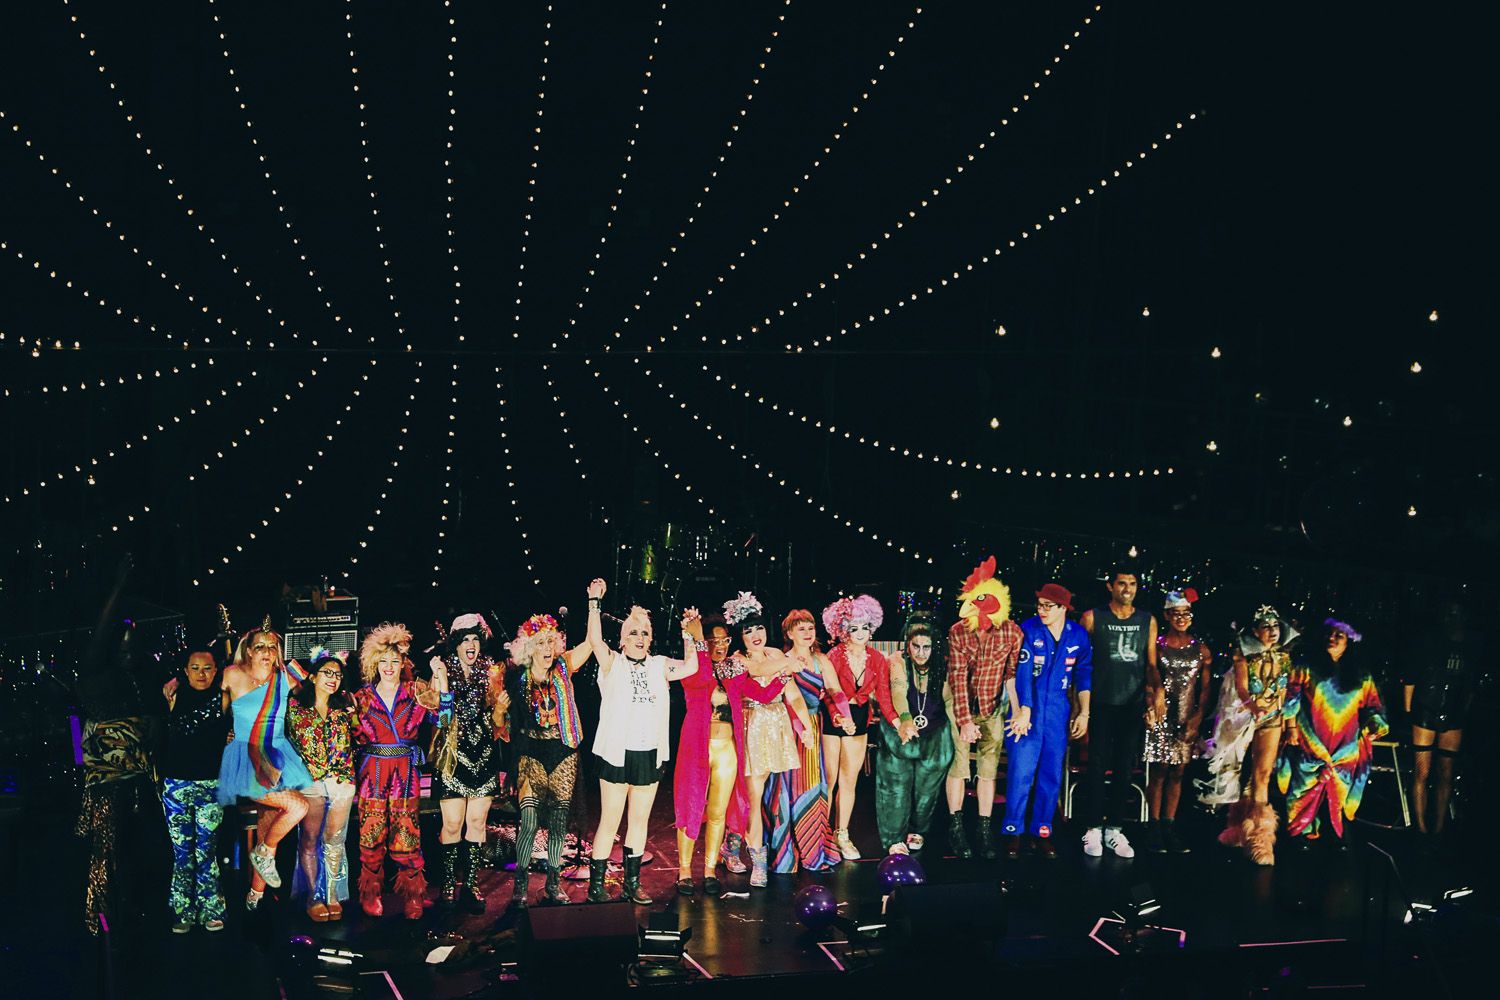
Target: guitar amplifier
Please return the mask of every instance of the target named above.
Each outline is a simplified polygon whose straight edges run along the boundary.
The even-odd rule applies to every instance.
[[[324,596],[320,606],[311,599],[298,598],[283,603],[285,658],[305,661],[313,648],[320,646],[330,651],[354,653],[359,649],[358,598],[350,593],[337,593]]]

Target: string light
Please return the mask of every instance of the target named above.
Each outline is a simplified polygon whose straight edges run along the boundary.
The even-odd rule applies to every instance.
[[[156,174],[164,178],[168,186],[173,188],[172,194],[198,232],[203,235],[218,253],[218,258],[228,266],[234,279],[243,281],[244,286],[265,309],[269,317],[276,319],[275,309],[254,289],[252,279],[241,273],[242,268],[230,261],[228,255],[219,247],[217,239],[209,233],[203,215],[188,201],[185,193],[176,190],[175,181],[165,162],[153,150],[142,132],[135,130],[134,115],[127,111],[125,98],[116,96],[115,102],[148,161],[154,163]],[[116,94],[124,93],[115,81],[108,78],[106,65],[98,65],[98,71],[110,90]],[[78,30],[78,40],[88,46],[97,45],[88,40],[86,31]],[[88,55],[94,59],[101,58],[96,47],[89,47]],[[69,14],[70,21],[81,29],[77,14]],[[294,327],[290,332],[292,339],[300,339],[300,334]],[[71,8],[71,0],[62,0],[63,6]],[[230,335],[239,336],[238,331],[231,328]],[[278,325],[285,327],[287,322],[280,320]],[[222,317],[215,320],[222,325]],[[206,305],[201,311],[207,312]],[[125,238],[122,232],[119,238]]]
[[[1413,362],[1410,367],[1410,371],[1413,373],[1419,373],[1422,371],[1422,367],[1419,362]]]
[[[1208,442],[1206,447],[1208,451],[1213,452],[1218,452],[1218,447],[1215,441],[1212,440]]]
[[[784,193],[781,207],[771,213],[771,222],[777,221],[800,193],[800,188],[821,165],[822,159],[817,159],[803,173],[800,181],[792,186],[790,193]],[[745,98],[745,105],[739,109],[739,116],[742,120],[748,116],[755,93],[761,81],[759,76],[754,76]],[[709,175],[710,182],[716,179],[733,147],[733,135],[725,141],[725,152],[721,153]],[[849,121],[843,121],[822,151],[827,156],[850,127]],[[666,270],[680,247],[672,244],[659,264],[659,270]],[[695,225],[696,216],[689,216],[677,234],[678,240],[686,240],[688,231]],[[906,39],[902,34],[887,50],[887,57],[894,59],[898,48]],[[743,262],[752,248],[758,246],[758,239],[752,237],[746,249],[740,251],[737,259]],[[702,300],[715,293],[715,285],[709,285],[695,301],[695,307],[701,307]],[[871,76],[869,86],[871,90],[879,84],[879,73],[886,69],[886,63],[879,63],[876,74]],[[630,312],[642,310],[644,303],[636,302],[618,322],[622,325],[629,322]],[[851,106],[851,119],[860,112],[862,103],[856,103]],[[869,101],[870,93],[868,89],[860,94],[859,102]],[[687,309],[681,318],[684,322],[692,318],[693,312]],[[767,44],[762,55],[763,59],[771,54],[773,47]],[[702,191],[705,196],[711,191],[711,184],[705,184]],[[906,30],[915,29],[915,20],[906,23]],[[643,298],[651,295],[649,287],[639,293]],[[742,123],[731,126],[731,132],[738,133]],[[762,235],[769,231],[769,222],[759,230]],[[766,61],[759,61],[758,70],[765,71]],[[786,15],[778,15],[778,24],[784,24]],[[613,332],[616,340],[622,336],[619,328]],[[702,200],[695,202],[695,211],[702,208]],[[660,274],[651,276],[652,284],[659,280]],[[917,7],[913,17],[919,16],[923,8]],[[778,38],[778,29],[771,32],[771,38]],[[666,343],[666,335],[661,335],[658,342]],[[738,264],[730,264],[729,271],[735,271]],[[719,275],[718,282],[722,284],[727,279]],[[790,6],[792,0],[785,0],[786,6]],[[728,344],[727,337],[720,342]],[[674,324],[672,331],[680,328]],[[707,342],[706,334],[701,341]]]
[[[306,463],[306,478],[294,478],[292,486],[284,486],[281,498],[273,501],[271,513],[260,520],[260,528],[269,528],[272,518],[281,513],[283,503],[293,500],[294,491],[313,479],[317,460],[323,458],[326,452],[331,451],[335,440],[335,435],[343,422],[343,418],[335,418],[333,422],[333,430],[325,434],[325,444],[318,448],[312,460]],[[232,556],[226,552],[220,556],[220,565],[206,567],[206,575],[213,575],[217,569],[223,569],[230,564]],[[236,554],[243,553],[246,546],[258,539],[257,529],[248,532],[248,540],[233,547]],[[356,402],[360,401],[361,391],[357,389],[352,391]],[[345,404],[345,414],[351,414],[353,404]],[[201,585],[197,578],[192,581],[195,587]],[[364,380],[368,380],[369,376],[365,375]]]
[[[723,434],[716,431],[711,423],[699,414],[692,411],[690,416],[723,443],[743,461],[751,463],[755,470],[765,472],[768,479],[802,499],[810,506],[816,504],[812,496],[803,496],[802,489],[789,485],[785,478],[730,442],[724,442]],[[866,529],[864,525],[855,525],[853,521],[828,508],[826,504],[818,504],[817,509],[846,527],[853,528],[857,533],[866,534]],[[657,389],[667,393],[668,399],[675,399],[675,393],[667,391],[664,383],[656,382]],[[589,368],[596,379],[601,377],[601,373],[593,367],[589,359],[585,359],[584,364]],[[659,451],[653,450],[654,456],[661,460],[664,468],[669,468],[666,458]],[[632,424],[632,430],[643,435],[643,439],[648,446],[651,442],[638,427]],[[879,534],[872,531],[866,535],[872,541],[880,541]],[[649,384],[653,374],[648,368],[643,374]],[[893,539],[886,539],[886,547],[897,549]],[[919,552],[914,551],[909,554],[918,561],[922,558]],[[606,394],[612,393],[607,383],[602,386]],[[908,554],[905,545],[897,550],[903,554]],[[685,411],[688,405],[679,402],[679,409]],[[622,410],[622,414],[628,423],[629,413]],[[680,474],[674,474],[674,478],[681,479]],[[929,557],[926,562],[930,564],[934,561]],[[707,503],[698,497],[699,503]]]
[[[533,159],[530,165],[532,172],[527,184],[531,191],[527,196],[527,205],[524,214],[522,238],[528,240],[533,208],[536,203],[537,171],[541,157],[544,111],[543,104],[545,99],[547,76],[546,72],[551,58],[545,54],[550,48],[550,33],[552,25],[549,19],[544,24],[542,43],[542,70],[538,79],[540,87],[537,94],[538,103],[536,111],[537,122],[534,127]],[[520,312],[525,275],[527,246],[524,241],[520,247],[522,257],[518,267],[516,309],[514,320],[517,325],[513,330],[513,338],[520,338],[519,325],[521,318]],[[547,10],[550,14],[553,8],[549,3]],[[564,331],[564,340],[569,335]]]
[[[1216,359],[1221,357],[1221,353],[1220,348],[1216,346],[1212,349],[1211,353],[1211,357],[1216,358]]]
[[[1345,416],[1342,422],[1344,427],[1348,427],[1352,426],[1352,416]]]
[[[449,118],[443,163],[445,171],[447,250],[453,273],[453,322],[457,343],[462,344],[465,339],[461,324],[461,289],[460,266],[456,256],[455,235],[453,212],[455,201],[455,181],[452,162],[457,120],[457,111],[455,98],[457,53],[456,46],[458,41],[456,19],[450,16],[447,21],[449,30],[448,79]],[[451,498],[448,494],[453,490],[453,458],[456,442],[458,400],[460,391],[458,363],[453,363],[450,375],[448,429],[446,440],[442,505],[433,569],[432,588],[439,587],[443,557],[445,553]],[[451,0],[444,0],[444,7],[451,12]]]
[[[405,441],[410,429],[406,425],[415,408],[416,394],[416,387],[420,386],[422,379],[420,374],[415,374],[411,381],[411,387],[407,397],[407,406],[403,413],[402,425],[399,429],[399,435],[396,439],[396,455],[390,462],[389,474],[386,478],[387,490],[380,493],[378,501],[386,501],[389,497],[390,488],[394,486],[396,474],[400,467],[400,460],[404,455]],[[366,535],[360,537],[358,547],[361,552],[368,548],[383,512],[382,505],[374,508],[370,523],[366,525]],[[350,557],[350,565],[356,565],[359,560],[358,554]],[[415,363],[418,369],[423,368],[423,362],[418,359]],[[345,571],[345,576],[349,577],[349,572]]]
[[[1150,312],[1148,307],[1143,307],[1142,312],[1142,317],[1150,317]]]
[[[1438,312],[1435,310],[1433,310],[1428,317],[1429,321],[1433,322],[1437,322],[1439,318]]]
[[[819,282],[816,289],[810,288],[775,311],[777,317],[785,316],[789,310],[811,301],[817,291],[827,290],[830,282],[836,281],[856,268],[856,261],[866,261],[873,252],[893,238],[892,229],[900,231],[946,189],[954,183],[954,174],[962,173],[967,165],[972,164],[981,152],[987,148],[987,141],[982,141],[945,175],[941,186],[932,181],[929,195],[924,193],[914,207],[909,207],[904,218],[898,218],[893,228],[888,222],[882,229],[880,240],[871,238],[869,249],[859,251],[856,258],[846,262],[843,270],[835,269],[828,280]],[[1011,114],[1019,114],[1021,109],[1030,100],[1031,92],[1026,92],[1011,109]],[[762,318],[758,327],[752,327],[750,332],[759,332],[759,328],[768,327],[773,323],[775,317],[767,315]],[[1032,91],[1040,89],[1042,80],[1033,80]],[[1059,54],[1052,57],[1052,65],[1060,63],[1063,55]],[[1000,127],[1009,126],[1011,118],[1001,118]],[[1041,75],[1050,78],[1052,70],[1049,66]],[[997,133],[991,129],[985,139],[993,139]],[[1093,18],[1089,17],[1083,20],[1084,27],[1090,25]],[[1074,30],[1072,37],[1076,39],[1081,36],[1081,30]],[[1063,52],[1070,51],[1070,42],[1063,45]],[[831,147],[825,147],[825,153],[829,152]],[[914,26],[914,22],[907,24],[909,28]],[[1098,11],[1101,7],[1095,6],[1094,11]]]
[[[389,270],[390,264],[383,228],[380,222],[380,210],[371,161],[369,140],[366,136],[367,123],[363,116],[367,106],[360,97],[359,69],[355,61],[357,52],[354,47],[353,0],[345,0],[349,11],[346,15],[346,38],[349,43],[350,69],[352,80],[351,85],[360,114],[358,121],[362,162],[366,165],[366,181],[370,184],[371,215],[380,257],[385,274],[384,279],[387,289],[387,298],[397,325],[397,333],[404,336],[406,330],[401,324],[401,315],[392,286],[394,281]],[[375,344],[374,335],[367,337],[368,344]],[[454,58],[450,52],[450,62]]]
[[[218,36],[223,46],[219,50],[232,85],[239,109],[244,114],[246,133],[257,159],[260,175],[274,201],[280,202],[281,196],[272,175],[268,154],[264,152],[254,131],[254,121],[247,108],[246,97],[238,81],[239,77],[230,61],[227,32],[223,22],[216,12],[210,15],[219,31]],[[287,215],[285,205],[277,203],[276,207],[285,232],[289,238],[300,262],[307,266],[306,273],[321,297],[327,294],[316,279],[316,269],[312,267],[299,237],[295,235],[292,218]],[[353,336],[354,328],[344,318],[344,312],[336,309],[326,297],[321,299],[325,310],[332,314],[334,323],[342,324],[345,332]],[[317,339],[312,339],[312,346],[318,346]],[[211,6],[218,0],[209,0]]]
[[[864,319],[854,321],[852,329],[861,329],[892,313],[896,309],[904,308],[908,303],[920,301],[920,294],[914,291],[906,293],[892,305],[867,313]],[[932,284],[924,286],[925,294],[932,295],[958,281],[966,274],[975,271],[976,263],[972,261]],[[1068,212],[1068,204],[1062,204],[1042,220],[1035,221],[1030,229],[1022,229],[1018,235],[1018,240],[1025,241],[1048,225],[1056,222]],[[990,254],[982,255],[977,263],[982,266],[999,259],[1005,250],[1019,245],[1016,239],[1012,239],[1003,247],[996,247]],[[821,347],[833,341],[835,334],[826,334],[821,341],[816,340],[804,345],[785,344],[786,350],[799,353],[806,349]],[[1177,132],[1164,132],[1161,142],[1150,142],[1151,149],[1159,149],[1162,142],[1170,141],[1186,127],[1180,120],[1176,125]],[[1111,177],[1101,177],[1096,185],[1085,188],[1086,196],[1093,196],[1098,189],[1107,187]],[[1143,150],[1123,162],[1124,169],[1129,170],[1148,154]],[[1073,206],[1081,205],[1085,195],[1074,195]],[[838,330],[837,336],[849,335],[851,328],[845,327]],[[845,264],[845,274],[855,266],[852,261]],[[1186,122],[1196,121],[1197,117],[1196,113],[1187,116]],[[1123,175],[1118,168],[1111,173],[1115,179]],[[1149,309],[1143,309],[1143,315],[1149,315]],[[820,288],[826,287],[826,282],[820,284]],[[763,322],[771,322],[769,316]],[[861,260],[866,255],[861,251]]]
[[[459,364],[453,363],[450,379],[450,397],[449,428],[447,435],[443,487],[445,491],[452,491],[453,472],[452,465],[456,439],[456,430],[459,425],[457,418],[457,408],[459,392]],[[450,498],[445,494],[440,501],[443,511],[440,516],[435,562],[433,569],[434,575],[432,582],[434,588],[439,586],[438,576],[441,572],[441,561],[444,554],[449,517],[447,511],[450,506]]]
[[[764,396],[755,396],[748,390],[741,389],[735,381],[728,381],[730,391],[739,391],[745,399],[767,407],[774,413],[807,427],[823,430],[833,437],[868,447],[880,453],[972,471],[996,474],[1076,479],[1116,478],[1117,472],[1121,479],[1147,475],[1145,470],[1098,470],[1091,472],[1051,471],[1020,469],[989,464],[976,460],[956,459],[923,449],[918,450],[858,435],[847,429],[841,431],[837,424],[827,424],[780,403],[768,402]],[[722,375],[713,375],[717,391],[722,391],[724,379]],[[1151,469],[1151,476],[1163,475],[1163,469]],[[991,418],[990,427],[998,429],[998,418]],[[710,370],[706,364],[699,369],[707,376]],[[1174,469],[1170,467],[1165,470],[1166,475],[1174,475]]]
[[[540,585],[540,580],[532,563],[528,536],[520,509],[515,480],[516,474],[510,459],[511,451],[508,445],[507,420],[504,409],[506,402],[503,382],[498,379],[495,384],[500,430],[500,435],[505,476],[511,494],[510,499],[514,519],[521,541],[523,552],[523,558],[528,574],[532,576],[534,585]],[[502,369],[497,366],[494,370],[497,376],[501,375]]]
[[[1409,506],[1407,513],[1408,517],[1413,517],[1417,516],[1417,509],[1413,506]]]
[[[642,96],[636,108],[637,119],[632,124],[630,133],[633,137],[627,140],[629,148],[635,147],[641,128],[641,117],[644,113],[645,96],[649,95],[652,70],[646,69],[645,74],[648,85],[641,87]],[[609,206],[610,219],[605,222],[605,230],[613,227],[613,217],[618,210],[618,205],[623,195],[624,184],[629,175],[629,169],[621,170],[619,183],[614,191],[615,199]],[[652,51],[647,55],[646,62],[650,65],[655,57],[655,50],[660,42],[660,33],[652,37]],[[586,284],[576,306],[576,310],[582,310],[591,286]],[[588,269],[588,276],[591,280],[596,275],[597,265]],[[603,251],[596,250],[592,258],[596,262],[601,259]],[[627,151],[625,158],[627,166],[632,163],[633,155]],[[659,31],[665,21],[659,17],[654,24]],[[608,233],[599,239],[601,247],[607,243]],[[577,314],[570,319],[569,326],[577,325]],[[563,340],[569,339],[570,331],[565,329],[563,333]],[[662,12],[667,11],[667,4],[663,3],[659,6]]]

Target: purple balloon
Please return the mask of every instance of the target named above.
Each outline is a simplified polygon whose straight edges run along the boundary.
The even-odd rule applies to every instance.
[[[830,889],[820,884],[810,884],[798,890],[794,898],[794,904],[799,920],[810,929],[820,930],[828,926],[837,915],[837,901]]]
[[[925,883],[925,872],[919,861],[909,855],[893,854],[882,859],[877,866],[877,881],[882,895],[888,894],[899,886]]]

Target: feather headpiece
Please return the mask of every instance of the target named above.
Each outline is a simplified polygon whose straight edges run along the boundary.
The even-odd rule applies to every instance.
[[[1323,624],[1330,629],[1339,631],[1343,633],[1351,643],[1360,642],[1363,636],[1350,625],[1346,623],[1330,617]]]
[[[476,614],[467,614],[455,619],[449,631],[450,636],[460,636],[465,633],[482,634],[485,639],[491,638],[493,633],[482,615]]]
[[[1164,607],[1168,609],[1188,607],[1199,599],[1198,593],[1192,587],[1179,591],[1170,591],[1166,593]]]

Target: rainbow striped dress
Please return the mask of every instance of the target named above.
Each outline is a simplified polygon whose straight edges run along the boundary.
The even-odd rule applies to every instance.
[[[835,867],[842,859],[829,822],[830,800],[824,773],[819,708],[824,680],[817,671],[798,670],[793,677],[808,708],[815,735],[812,748],[799,746],[801,765],[789,771],[769,774],[763,798],[763,816],[768,839],[771,870],[780,873],[794,872],[799,869],[820,870]]]
[[[285,734],[285,721],[290,692],[288,673],[292,664],[276,671],[267,683],[242,695],[230,703],[234,724],[234,740],[223,748],[217,797],[221,804],[233,804],[238,797],[257,799],[275,791],[304,788],[314,782],[300,756]],[[262,758],[281,770],[280,781],[274,788],[263,785],[256,774],[256,758]]]
[[[1305,667],[1296,667],[1290,675],[1284,714],[1300,728],[1300,746],[1288,743],[1278,764],[1277,782],[1287,801],[1287,832],[1317,837],[1320,823],[1318,812],[1325,802],[1334,833],[1343,837],[1343,819],[1355,817],[1372,764],[1372,742],[1389,731],[1375,682],[1368,674],[1351,690],[1344,690],[1337,676],[1317,676]]]

